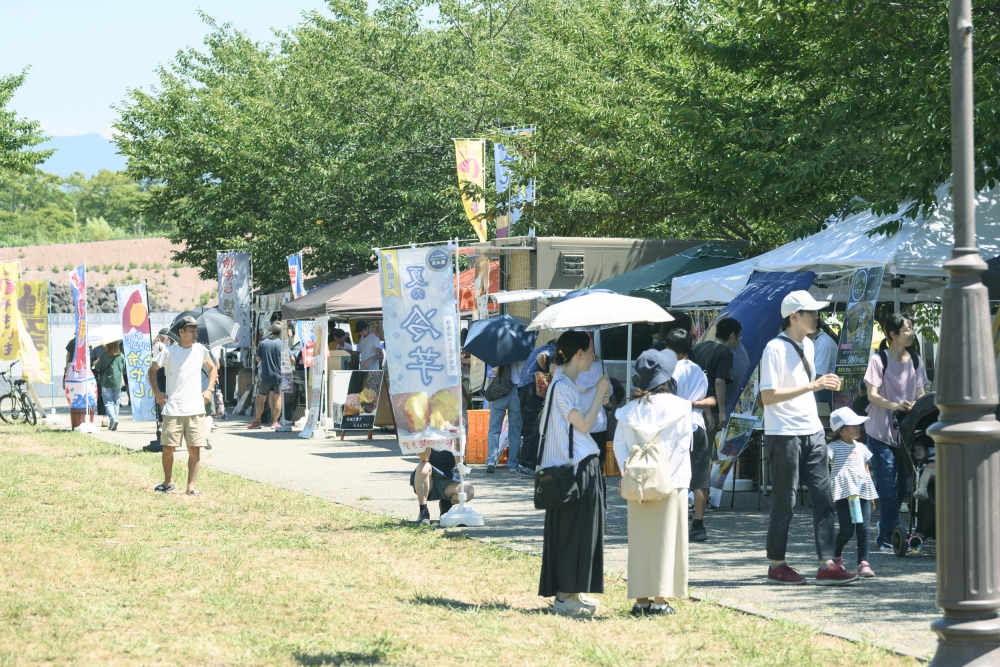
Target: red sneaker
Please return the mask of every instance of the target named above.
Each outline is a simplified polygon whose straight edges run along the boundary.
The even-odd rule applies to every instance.
[[[768,571],[767,580],[767,584],[790,585],[800,585],[806,583],[806,579],[796,571],[785,563],[776,567],[769,567]]]
[[[259,429],[261,428],[261,424],[259,422],[255,421],[250,423],[245,427],[248,429]]]
[[[842,566],[835,563],[831,563],[817,570],[816,584],[821,585],[840,585],[849,584],[857,581],[858,577],[856,573],[849,572]]]
[[[275,429],[277,429],[281,427],[281,424],[277,421],[273,423],[272,426]]]

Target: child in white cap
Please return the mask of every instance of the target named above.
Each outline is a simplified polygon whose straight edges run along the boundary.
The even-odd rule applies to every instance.
[[[878,495],[866,464],[873,457],[872,452],[858,440],[861,434],[861,425],[867,421],[868,417],[858,415],[848,407],[841,407],[830,414],[830,426],[836,437],[827,447],[833,466],[831,492],[835,502],[839,523],[839,530],[835,545],[835,563],[843,565],[842,553],[845,545],[856,533],[858,545],[858,576],[869,578],[875,575],[868,561],[869,549],[869,525],[872,502]]]

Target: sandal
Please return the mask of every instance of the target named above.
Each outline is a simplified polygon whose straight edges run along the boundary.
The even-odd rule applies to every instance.
[[[175,489],[177,487],[172,483],[168,486],[163,485],[165,484],[161,484],[155,487],[154,491],[166,493]]]
[[[202,495],[202,492],[198,490],[194,489],[187,491],[187,495]]]

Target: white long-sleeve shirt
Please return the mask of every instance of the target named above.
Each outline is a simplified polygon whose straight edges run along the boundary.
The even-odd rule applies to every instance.
[[[647,398],[634,399],[616,411],[618,422],[613,445],[614,453],[620,469],[624,466],[633,445],[660,442],[670,461],[670,473],[674,488],[689,488],[691,476],[690,449],[692,434],[692,415],[690,402],[670,394],[653,394]]]

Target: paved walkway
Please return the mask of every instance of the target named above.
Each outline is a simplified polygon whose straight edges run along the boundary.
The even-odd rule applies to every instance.
[[[711,539],[706,543],[690,545],[691,584],[693,592],[716,600],[723,599],[877,640],[928,655],[934,651],[935,639],[928,626],[935,617],[935,562],[932,555],[903,557],[873,553],[870,560],[878,577],[847,587],[779,587],[765,585],[767,563],[764,552],[769,506],[767,497],[758,513],[756,494],[737,494],[737,510],[728,510],[729,494],[723,499],[726,509],[710,513],[706,520]],[[401,456],[394,437],[377,432],[369,443],[363,433],[341,439],[303,440],[294,433],[277,433],[268,428],[247,432],[245,417],[218,422],[211,438],[214,448],[203,457],[203,465],[241,476],[326,498],[333,501],[402,518],[414,519],[418,510],[407,478],[417,458]],[[486,527],[469,530],[472,535],[532,552],[541,548],[543,514],[532,507],[530,480],[501,469],[496,474],[486,475],[484,466],[476,466],[469,480],[477,488],[473,505],[486,516]],[[615,480],[609,480],[606,561],[608,569],[625,573],[627,560],[626,511]],[[815,562],[810,510],[803,506],[791,526],[788,561],[808,576]],[[151,423],[134,423],[124,415],[117,432],[100,431],[99,438],[138,449],[154,437]],[[856,554],[853,540],[845,551],[845,562],[854,562]],[[431,507],[432,518],[437,518],[437,507]],[[149,480],[151,488],[161,480]]]

